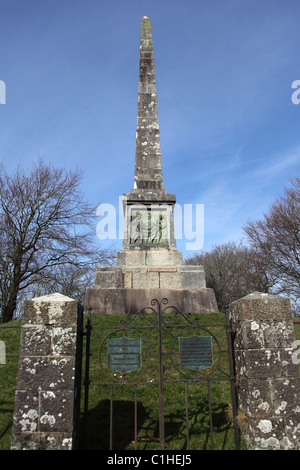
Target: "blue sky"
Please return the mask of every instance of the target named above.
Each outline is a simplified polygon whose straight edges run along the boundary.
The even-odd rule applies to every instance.
[[[6,83],[6,105],[0,105],[0,160],[10,173],[20,162],[26,170],[40,156],[57,166],[63,166],[68,169],[79,167],[85,171],[82,187],[87,199],[93,204],[108,203],[118,206],[119,196],[133,188],[137,105],[140,19],[145,15],[151,18],[153,35],[164,182],[164,187],[171,193],[176,193],[178,204],[204,204],[204,250],[209,251],[213,245],[241,239],[243,226],[247,220],[259,219],[273,201],[281,195],[290,178],[300,174],[300,106],[292,103],[292,82],[300,79],[300,2],[296,0],[84,0],[0,0],[0,79]],[[178,247],[187,257],[194,252],[186,251],[186,240],[178,240]],[[116,242],[115,248],[120,250],[121,242]]]

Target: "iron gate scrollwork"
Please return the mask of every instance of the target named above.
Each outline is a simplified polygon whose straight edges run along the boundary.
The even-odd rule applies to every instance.
[[[139,386],[152,384],[158,387],[158,399],[159,447],[161,451],[165,448],[164,384],[184,382],[185,396],[186,446],[190,449],[190,439],[188,393],[188,383],[206,382],[208,393],[211,448],[214,449],[211,397],[211,381],[228,380],[230,384],[235,440],[235,447],[239,449],[239,432],[236,425],[237,401],[235,386],[235,375],[232,350],[231,325],[227,314],[225,324],[201,324],[201,315],[180,312],[177,307],[168,305],[168,300],[164,298],[160,301],[153,299],[148,306],[132,314],[128,314],[120,319],[117,325],[93,323],[92,318],[93,311],[89,310],[86,323],[86,353],[84,415],[84,435],[88,436],[89,385],[110,386],[110,407],[109,448],[113,449],[113,395],[115,385],[130,385],[134,387],[134,441],[136,447],[138,439],[137,410],[137,390]],[[90,376],[90,348],[92,330],[98,341],[98,365],[93,377]],[[225,352],[220,342],[220,333],[225,331],[227,349]],[[227,368],[223,368],[224,352],[226,357]],[[83,447],[88,447],[87,439]],[[103,317],[96,312],[98,319]]]

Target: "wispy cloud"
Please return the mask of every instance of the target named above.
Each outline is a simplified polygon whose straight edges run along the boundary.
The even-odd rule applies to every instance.
[[[300,144],[298,146],[286,149],[286,150],[274,155],[270,156],[265,163],[261,163],[261,165],[256,167],[250,175],[253,180],[257,182],[262,180],[266,180],[267,184],[271,184],[274,179],[283,174],[289,174],[292,178],[295,174],[295,172],[300,172]]]

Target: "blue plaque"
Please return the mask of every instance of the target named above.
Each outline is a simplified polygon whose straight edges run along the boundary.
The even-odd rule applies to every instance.
[[[201,337],[194,335],[190,337],[179,337],[179,342],[180,362],[182,367],[188,369],[199,370],[209,368],[213,366],[213,356],[212,337],[210,336]]]
[[[116,371],[124,373],[131,372],[137,370],[141,368],[141,340],[138,338],[128,338],[124,337],[117,339],[108,339],[107,343],[108,361],[108,368],[113,371]]]

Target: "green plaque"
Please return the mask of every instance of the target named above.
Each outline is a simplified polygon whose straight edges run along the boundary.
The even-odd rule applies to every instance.
[[[126,338],[125,336],[119,339],[108,339],[107,343],[108,361],[108,368],[113,371],[116,371],[124,373],[131,372],[137,370],[141,368],[141,340],[138,338]]]
[[[131,210],[130,233],[130,244],[134,246],[138,246],[165,245],[169,243],[169,231],[168,218],[166,209],[135,209],[137,208]]]
[[[199,370],[209,368],[213,366],[213,355],[212,338],[211,336],[199,337],[196,335],[189,337],[179,337],[179,342],[180,362],[182,367],[188,369]]]

